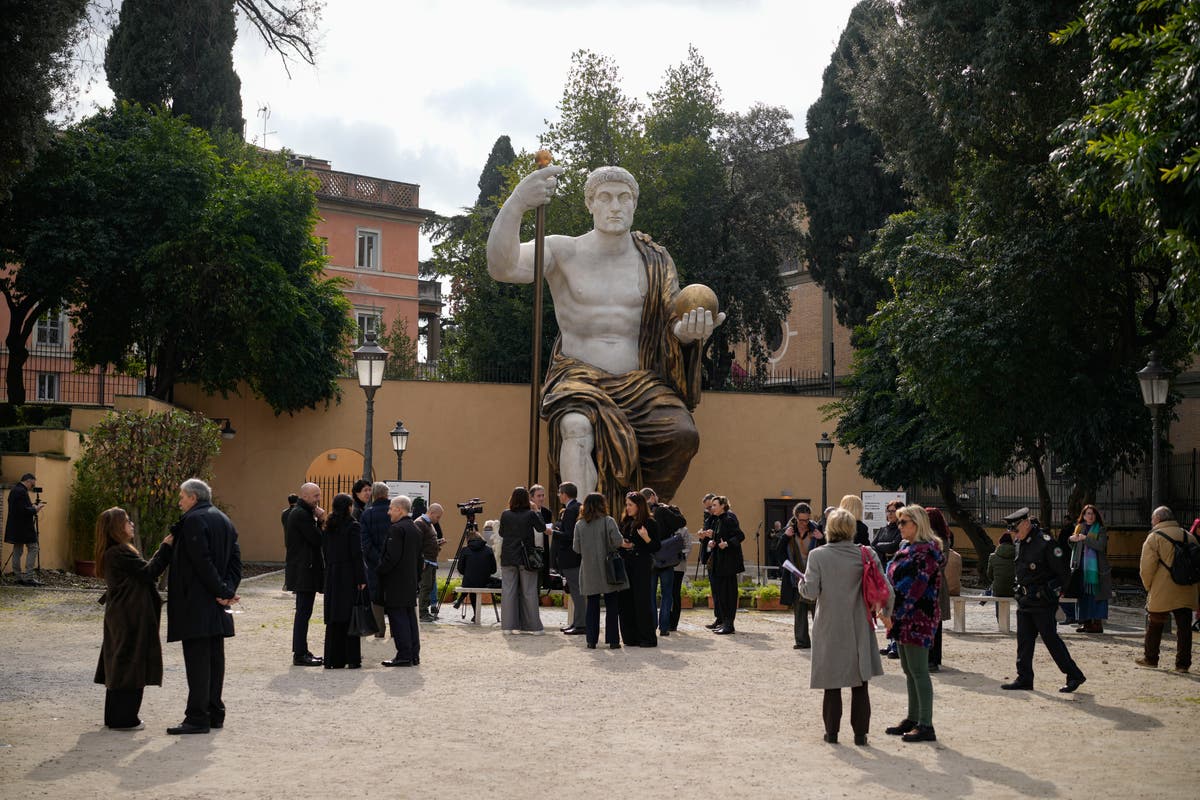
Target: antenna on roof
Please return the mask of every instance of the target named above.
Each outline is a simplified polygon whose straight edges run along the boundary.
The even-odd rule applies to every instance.
[[[257,116],[261,117],[263,129],[262,134],[262,139],[260,145],[263,149],[267,149],[267,138],[269,134],[277,133],[277,131],[267,131],[268,121],[271,115],[271,109],[269,104],[265,103],[257,109]]]

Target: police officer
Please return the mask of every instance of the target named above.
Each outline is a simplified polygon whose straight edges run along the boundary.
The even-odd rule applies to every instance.
[[[1017,679],[1000,687],[1006,690],[1030,690],[1034,689],[1033,656],[1036,639],[1039,634],[1057,666],[1066,676],[1066,684],[1058,690],[1064,693],[1074,692],[1086,679],[1057,632],[1055,617],[1060,591],[1069,576],[1062,549],[1051,535],[1044,532],[1031,520],[1029,508],[1023,508],[1004,518],[1009,530],[1013,532],[1017,553],[1015,562],[1017,610]]]

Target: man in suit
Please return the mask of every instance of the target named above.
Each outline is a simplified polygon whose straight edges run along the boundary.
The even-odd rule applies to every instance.
[[[581,556],[573,550],[574,530],[581,507],[578,497],[578,488],[573,482],[563,482],[558,489],[558,495],[562,508],[559,525],[552,532],[552,541],[553,563],[558,572],[563,576],[571,599],[572,615],[568,623],[561,631],[568,635],[581,635],[586,633],[586,599],[579,591],[579,576]]]
[[[287,517],[285,529],[285,542],[286,554],[284,590],[295,593],[295,609],[292,638],[293,666],[321,666],[324,660],[313,655],[307,646],[307,632],[314,606],[316,593],[324,590],[324,569],[320,526],[327,514],[321,506],[321,489],[316,483],[306,483],[299,489],[299,498]]]
[[[168,581],[168,642],[181,641],[188,686],[188,695],[184,721],[178,726],[168,728],[167,734],[202,734],[223,726],[226,712],[222,697],[225,668],[224,638],[234,637],[233,617],[225,611],[238,599],[236,591],[241,579],[242,565],[236,530],[226,515],[212,505],[211,489],[204,481],[192,478],[180,485],[179,506],[184,515],[171,527],[174,543]]]
[[[29,493],[36,483],[36,477],[31,473],[25,473],[13,487],[8,498],[8,509],[4,541],[13,545],[12,555],[13,569],[18,585],[39,586],[43,585],[34,574],[34,568],[37,563],[39,550],[38,533],[36,522],[38,514],[46,504],[42,502],[33,503],[30,499]],[[25,570],[21,570],[21,558],[23,549],[25,553]]]
[[[412,500],[404,494],[391,499],[388,512],[391,523],[378,566],[380,603],[385,608],[396,648],[394,659],[381,662],[384,667],[416,667],[420,662],[419,630],[416,610],[417,594],[423,563],[421,552],[421,534],[411,518]]]

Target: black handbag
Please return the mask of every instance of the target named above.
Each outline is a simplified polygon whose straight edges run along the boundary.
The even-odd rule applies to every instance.
[[[1068,599],[1079,599],[1082,589],[1083,572],[1082,567],[1077,567],[1071,571],[1066,584],[1063,588],[1062,597]]]
[[[531,570],[540,571],[544,565],[544,558],[541,550],[537,547],[529,548],[522,542],[522,548],[525,567]]]
[[[611,586],[619,585],[625,583],[627,578],[626,566],[622,557],[618,551],[613,551],[606,554],[605,568],[607,583]]]
[[[366,589],[361,589],[351,610],[351,614],[347,632],[349,636],[367,637],[379,633],[379,628],[374,615]]]

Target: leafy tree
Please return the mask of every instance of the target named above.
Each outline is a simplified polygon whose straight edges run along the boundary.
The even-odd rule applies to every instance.
[[[1030,469],[1036,474],[1043,519],[1051,514],[1043,459],[1053,451],[1075,484],[1077,498],[1088,497],[1114,470],[1127,469],[1142,458],[1147,433],[1131,376],[1148,341],[1156,339],[1179,357],[1157,316],[1164,265],[1140,256],[1131,230],[1066,201],[1066,185],[1049,165],[1054,128],[1084,106],[1078,86],[1086,68],[1086,55],[1079,47],[1055,48],[1046,35],[1074,14],[1071,4],[1012,0],[975,4],[912,0],[897,4],[901,24],[873,29],[869,54],[845,80],[862,117],[883,142],[887,161],[917,198],[919,211],[891,219],[864,260],[891,284],[894,295],[880,306],[868,343],[887,348],[890,358],[860,359],[861,368],[880,368],[882,375],[858,384],[877,390],[889,380],[885,367],[894,362],[896,387],[958,451],[962,463],[996,472]],[[896,446],[887,437],[873,443],[859,435],[853,443],[867,448]],[[925,454],[915,446],[903,458],[919,465]]]
[[[236,16],[232,0],[195,0],[183,4],[162,0],[124,0],[106,51],[105,66],[111,88],[118,99],[133,102],[147,108],[158,105],[170,107],[175,115],[189,117],[193,125],[209,130],[226,129],[240,132],[244,126],[240,94],[241,82],[234,71],[232,53],[236,35]]]
[[[861,264],[862,254],[874,244],[874,233],[889,215],[905,208],[905,197],[898,177],[883,170],[884,151],[879,137],[861,122],[857,109],[843,83],[861,69],[860,61],[871,58],[869,38],[896,26],[892,5],[882,0],[865,0],[855,6],[824,76],[821,96],[807,111],[808,138],[800,155],[801,196],[808,216],[803,246],[811,275],[832,297],[839,322],[852,328],[865,322],[880,300],[888,296],[888,286]]]
[[[165,104],[178,116],[188,115],[194,125],[213,131],[224,129],[241,133],[243,124],[239,79],[234,70],[232,58],[238,13],[254,27],[268,47],[279,54],[286,70],[292,56],[310,64],[316,63],[313,45],[323,3],[318,0],[296,0],[287,3],[274,0],[194,0],[181,4],[170,0],[124,0],[105,54],[105,69],[116,98],[148,107]]]
[[[267,156],[230,135],[213,142],[207,135],[162,111],[151,113],[123,104],[68,129],[56,142],[51,155],[21,182],[14,214],[2,226],[5,258],[19,269],[14,277],[20,298],[48,306],[62,301],[74,310],[76,359],[87,366],[149,367],[147,392],[165,399],[176,381],[196,381],[209,391],[233,391],[243,381],[279,412],[299,410],[336,397],[340,355],[353,326],[338,282],[321,278],[323,260],[312,232],[317,216],[313,178],[288,168],[284,154]]]
[[[110,506],[121,506],[130,514],[143,551],[153,551],[167,534],[169,526],[178,516],[178,486],[189,478],[211,479],[212,460],[220,453],[219,427],[201,414],[174,410],[149,414],[133,411],[115,411],[91,429],[83,454],[75,465],[81,499],[73,500],[72,527],[79,531],[88,531],[95,526],[95,514]]]
[[[37,150],[47,142],[52,132],[46,117],[62,107],[71,90],[70,54],[76,43],[88,0],[45,0],[39,3],[5,1],[0,6],[0,62],[4,66],[0,78],[0,108],[5,109],[4,125],[0,127],[0,204],[8,199],[13,181],[30,166]]]
[[[1134,219],[1146,237],[1145,248],[1172,263],[1172,274],[1167,287],[1170,296],[1187,310],[1192,343],[1200,342],[1200,166],[1200,117],[1196,111],[1196,99],[1200,94],[1200,14],[1191,0],[1150,0],[1133,4],[1108,0],[1086,0],[1079,15],[1054,36],[1054,41],[1069,46],[1082,38],[1090,56],[1090,68],[1082,83],[1087,109],[1065,121],[1059,133],[1063,145],[1054,158],[1070,182],[1073,196],[1085,204],[1099,207],[1115,219]]]
[[[409,335],[407,325],[408,321],[402,314],[398,314],[390,327],[383,325],[379,338],[379,346],[388,352],[388,358],[385,363],[384,378],[391,380],[410,378],[415,377],[418,360],[418,344],[417,339]]]

